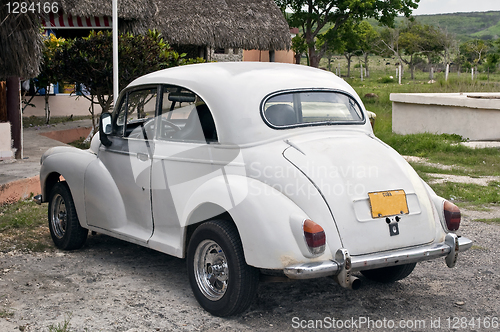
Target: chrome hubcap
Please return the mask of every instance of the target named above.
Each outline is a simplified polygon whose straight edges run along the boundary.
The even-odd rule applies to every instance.
[[[227,284],[229,276],[228,266],[226,257],[220,246],[215,242],[211,240],[204,240],[197,247],[194,258],[194,269],[195,279],[199,288],[205,297],[213,301],[217,301],[223,297],[227,289]]]
[[[54,234],[57,238],[61,239],[64,235],[66,231],[67,223],[67,213],[64,199],[60,194],[56,194],[53,198],[51,203],[51,220],[50,220]]]

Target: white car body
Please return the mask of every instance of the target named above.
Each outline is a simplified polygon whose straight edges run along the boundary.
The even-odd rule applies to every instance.
[[[443,210],[444,200],[436,195],[397,152],[374,136],[366,111],[358,95],[346,82],[329,72],[298,65],[251,63],[210,63],[173,68],[149,74],[133,81],[120,95],[117,105],[130,92],[146,87],[161,89],[165,86],[181,87],[195,93],[210,109],[216,129],[217,141],[201,142],[159,138],[161,120],[150,120],[150,139],[131,133],[129,137],[109,137],[113,144],[105,146],[97,133],[88,151],[67,147],[52,148],[43,155],[41,168],[42,200],[48,202],[51,189],[62,176],[70,188],[80,224],[83,228],[112,236],[179,257],[185,257],[188,243],[193,230],[207,219],[226,218],[234,222],[241,240],[246,264],[264,271],[281,271],[291,278],[308,278],[332,275],[345,287],[351,287],[355,279],[350,276],[351,271],[372,269],[420,261],[445,256],[449,267],[454,265],[458,252],[469,248],[473,242],[448,231]],[[302,126],[296,125],[276,127],[263,114],[263,108],[274,95],[287,91],[341,93],[358,104],[360,120],[355,123],[328,123]],[[404,189],[409,212],[390,216],[372,217],[369,193],[386,192]],[[308,219],[323,227],[327,245],[320,254],[312,253],[304,238],[303,222]]]

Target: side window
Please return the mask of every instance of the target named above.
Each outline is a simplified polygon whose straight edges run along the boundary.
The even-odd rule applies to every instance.
[[[154,121],[157,99],[157,87],[154,88],[142,89],[130,91],[121,101],[116,117],[114,133],[118,136],[141,139],[152,139],[154,135]]]
[[[200,97],[194,93],[184,88],[172,86],[163,86],[161,122],[160,124],[159,138],[163,140],[175,140],[195,142],[204,142],[208,143],[217,142],[218,140],[214,119],[208,107]]]

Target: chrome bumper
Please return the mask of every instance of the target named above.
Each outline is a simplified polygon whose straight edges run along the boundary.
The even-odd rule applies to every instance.
[[[459,237],[452,233],[448,233],[443,243],[395,251],[358,256],[349,256],[345,248],[338,250],[346,253],[339,255],[338,251],[335,260],[297,264],[291,265],[284,268],[284,272],[287,277],[293,279],[306,279],[330,276],[336,276],[346,270],[351,271],[356,271],[380,268],[389,266],[406,264],[429,260],[445,256],[447,265],[451,268],[455,265],[458,253],[468,250],[472,245],[473,242],[469,239],[464,237]],[[345,256],[347,254],[348,258],[339,260],[337,257]]]

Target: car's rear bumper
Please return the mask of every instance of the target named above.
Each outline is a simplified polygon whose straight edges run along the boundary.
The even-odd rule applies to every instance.
[[[473,242],[469,239],[464,237],[460,237],[450,232],[443,243],[436,244],[392,251],[359,256],[349,256],[346,249],[341,249],[344,253],[337,252],[336,258],[334,260],[296,264],[285,267],[284,272],[286,276],[292,279],[305,279],[329,276],[335,276],[339,274],[344,270],[353,271],[358,271],[419,262],[446,256],[446,262],[449,267],[453,267],[456,261],[458,252],[464,251],[470,248]]]

